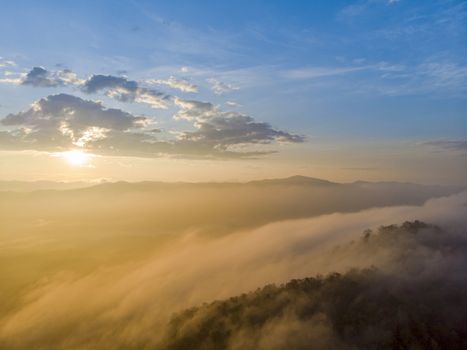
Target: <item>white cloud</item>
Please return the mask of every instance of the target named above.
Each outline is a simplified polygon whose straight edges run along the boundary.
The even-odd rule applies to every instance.
[[[226,103],[225,104],[230,107],[237,108],[235,107],[240,107],[242,106],[238,103],[234,101],[226,101]]]
[[[146,80],[146,83],[150,84],[165,85],[171,87],[169,88],[177,89],[183,92],[192,92],[194,93],[198,92],[198,87],[195,85],[183,79],[178,79],[172,76],[167,79],[152,79]]]
[[[2,57],[0,57],[0,68],[9,67],[13,67],[17,65],[13,60],[9,60]]]
[[[239,88],[231,84],[226,83],[214,78],[210,78],[206,80],[210,85],[212,90],[215,94],[220,95],[234,90],[238,90]]]
[[[20,85],[22,81],[22,79],[18,78],[0,78],[0,83],[16,85]]]

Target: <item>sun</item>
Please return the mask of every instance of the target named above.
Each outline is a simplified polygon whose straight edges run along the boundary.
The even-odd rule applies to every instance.
[[[72,151],[62,152],[60,155],[63,159],[67,161],[70,165],[75,166],[83,166],[87,164],[89,160],[90,156],[86,153],[82,151],[78,150],[70,150]]]

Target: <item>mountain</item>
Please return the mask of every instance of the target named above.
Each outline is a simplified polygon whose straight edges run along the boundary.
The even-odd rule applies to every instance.
[[[38,190],[64,190],[80,188],[88,187],[96,184],[95,183],[85,182],[66,182],[44,181],[0,181],[0,192],[3,191],[28,192]]]
[[[253,185],[279,185],[302,186],[337,186],[341,184],[326,180],[305,176],[298,175],[279,179],[267,179],[248,182],[248,184]]]
[[[87,187],[62,190],[44,190],[29,192],[3,192],[0,196],[0,220],[6,225],[16,226],[17,222],[27,223],[48,222],[46,228],[53,230],[54,226],[59,230],[64,225],[91,231],[97,228],[113,231],[117,226],[119,231],[133,231],[152,233],[188,230],[194,227],[202,232],[221,234],[248,227],[254,227],[277,221],[305,218],[338,212],[354,212],[369,208],[399,205],[420,205],[430,198],[446,196],[458,192],[459,188],[444,186],[431,186],[403,183],[335,183],[323,180],[299,176],[282,179],[254,181],[245,183],[179,183],[145,182],[131,183],[127,182],[105,183]]]

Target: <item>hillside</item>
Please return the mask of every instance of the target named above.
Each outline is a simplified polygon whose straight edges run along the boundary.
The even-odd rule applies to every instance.
[[[358,249],[362,254],[379,255],[384,250],[392,257],[381,267],[364,269],[294,280],[278,286],[268,285],[252,292],[186,310],[174,316],[170,322],[163,348],[172,349],[319,349],[465,349],[467,345],[467,315],[460,310],[467,310],[467,281],[464,270],[467,259],[467,241],[459,236],[447,234],[437,227],[418,222],[407,222],[400,226],[393,225],[380,228],[376,233],[365,231],[361,239],[349,246],[338,248],[340,257],[352,250]],[[434,270],[432,265],[436,256],[438,268]]]

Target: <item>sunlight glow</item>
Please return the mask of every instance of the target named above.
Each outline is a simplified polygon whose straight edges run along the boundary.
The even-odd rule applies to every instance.
[[[62,158],[66,160],[70,165],[75,166],[83,166],[87,164],[89,160],[90,156],[86,153],[82,151],[78,150],[70,150],[72,151],[63,152],[60,154]]]

